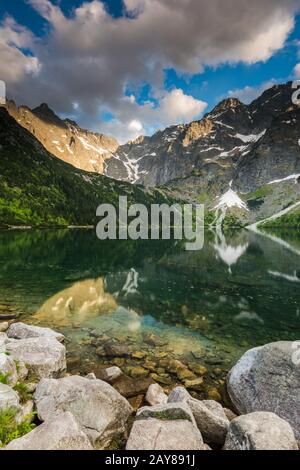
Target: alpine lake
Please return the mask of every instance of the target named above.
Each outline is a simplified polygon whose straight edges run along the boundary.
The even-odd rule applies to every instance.
[[[176,241],[99,241],[94,230],[75,229],[71,230],[9,230],[0,232],[0,318],[8,314],[17,317],[19,321],[52,328],[66,335],[68,369],[72,373],[87,374],[116,364],[130,377],[136,380],[151,377],[165,388],[172,388],[177,384],[185,385],[196,397],[224,400],[224,383],[229,370],[245,351],[263,344],[280,340],[300,340],[300,233],[290,231],[254,233],[247,230],[232,230],[225,233],[217,233],[212,230],[206,230],[204,247],[200,252],[185,251],[184,243]]]

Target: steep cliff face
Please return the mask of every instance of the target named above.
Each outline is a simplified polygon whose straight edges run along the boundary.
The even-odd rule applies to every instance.
[[[296,169],[299,152],[297,132],[300,123],[298,109],[292,105],[291,97],[293,91],[290,84],[275,86],[263,93],[261,97],[248,106],[233,98],[224,100],[201,120],[187,125],[173,126],[150,137],[119,147],[110,159],[105,161],[104,169],[106,174],[115,178],[136,182],[149,186],[165,185],[173,180],[198,176],[201,189],[209,188],[213,181],[221,185],[237,178],[241,169],[243,177],[238,183],[240,188],[248,191],[268,182],[269,177],[282,177]],[[267,152],[274,155],[266,160],[266,165],[262,169],[262,160],[259,156]],[[283,147],[288,148],[278,166],[278,154],[283,152]],[[251,174],[248,179],[244,176],[249,169]],[[257,174],[255,168],[255,162],[257,162]]]
[[[6,108],[10,115],[23,127],[33,134],[51,154],[64,161],[71,164],[77,168],[87,171],[103,174],[103,162],[112,155],[118,147],[118,142],[113,138],[81,129],[75,122],[68,120],[62,120],[49,108],[47,104],[43,104],[32,110],[25,106],[17,107],[13,101],[7,103]]]

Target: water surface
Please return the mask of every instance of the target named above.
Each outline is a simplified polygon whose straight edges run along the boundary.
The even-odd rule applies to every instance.
[[[187,380],[168,368],[167,361],[171,358],[179,360],[198,377],[194,364],[203,365],[207,370],[202,383],[193,388],[202,396],[212,396],[214,388],[221,389],[228,370],[244,351],[255,346],[278,340],[300,340],[300,235],[294,232],[270,233],[268,237],[246,231],[233,231],[224,235],[207,231],[204,250],[197,252],[186,252],[182,243],[171,241],[99,241],[93,230],[44,231],[5,231],[0,233],[0,304],[18,310],[21,320],[55,328],[66,335],[70,366],[76,371],[87,371],[106,364],[120,364],[129,375],[157,374],[164,385],[171,385]],[[107,357],[103,346],[112,340],[128,347],[128,357]],[[154,364],[143,371],[143,366]]]

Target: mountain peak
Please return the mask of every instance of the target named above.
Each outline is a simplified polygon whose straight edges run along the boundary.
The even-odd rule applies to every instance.
[[[61,120],[49,106],[47,103],[42,103],[41,105],[33,109],[32,108],[32,113],[39,118],[45,122],[61,127],[66,127],[65,123]]]
[[[229,109],[233,109],[242,106],[246,106],[237,98],[227,98],[223,100],[214,108],[215,109],[211,112],[214,113],[225,111]]]

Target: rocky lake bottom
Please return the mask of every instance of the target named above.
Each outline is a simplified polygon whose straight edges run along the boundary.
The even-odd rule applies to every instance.
[[[211,399],[226,403],[224,384],[227,373],[244,352],[259,345],[281,340],[298,340],[300,328],[300,236],[294,232],[270,234],[266,236],[242,230],[236,230],[223,234],[207,231],[203,250],[196,252],[186,252],[182,243],[171,241],[99,241],[93,230],[30,230],[24,231],[4,231],[0,233],[0,319],[6,316],[17,317],[19,321],[53,328],[66,336],[68,370],[73,374],[94,372],[99,379],[108,366],[119,366],[126,375],[115,387],[137,407],[141,405],[143,394],[153,379],[166,390],[182,384],[195,398]]]

